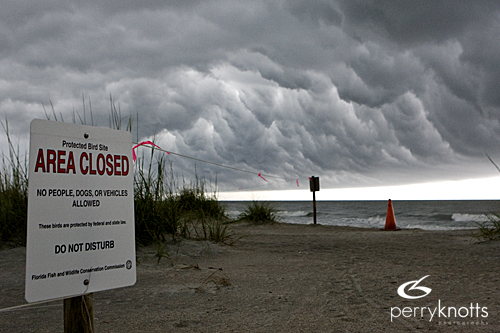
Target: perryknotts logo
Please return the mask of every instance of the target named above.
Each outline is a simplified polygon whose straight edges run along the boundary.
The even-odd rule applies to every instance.
[[[423,280],[429,276],[429,275],[423,277],[419,280],[411,281],[405,283],[400,286],[397,291],[398,295],[404,298],[409,299],[416,299],[424,297],[428,295],[432,290],[431,288],[418,286],[419,283]],[[413,296],[406,294],[405,289],[407,285],[411,285],[411,287],[407,290],[410,291],[416,289],[424,292],[424,294],[416,296]]]
[[[396,318],[402,317],[406,318],[413,317],[419,319],[423,319],[428,317],[430,322],[435,318],[439,318],[439,324],[454,325],[488,325],[482,320],[488,317],[488,307],[482,307],[477,303],[470,302],[470,305],[458,307],[452,306],[442,306],[441,299],[438,299],[438,305],[434,307],[429,306],[399,307],[391,307],[391,323]],[[431,275],[426,275],[418,280],[414,280],[403,283],[398,287],[397,292],[400,297],[411,300],[418,299],[428,296],[433,289],[418,284]]]

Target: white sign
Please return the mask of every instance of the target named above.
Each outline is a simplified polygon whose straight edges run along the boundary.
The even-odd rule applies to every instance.
[[[104,290],[134,285],[136,278],[132,144],[130,132],[42,120],[33,120],[31,124],[29,171],[26,279],[26,301],[31,302],[73,296]]]

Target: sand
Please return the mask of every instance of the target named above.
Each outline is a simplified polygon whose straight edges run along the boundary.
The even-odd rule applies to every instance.
[[[95,328],[97,332],[423,332],[500,332],[500,242],[479,243],[470,237],[471,231],[436,231],[406,230],[386,232],[380,230],[325,226],[276,224],[258,226],[242,224],[231,226],[236,238],[244,236],[232,246],[200,241],[183,241],[167,246],[169,257],[162,257],[158,264],[155,247],[138,248],[137,282],[136,286],[94,293]],[[62,300],[8,312],[0,312],[0,332],[63,332]],[[25,248],[13,248],[0,250],[0,308],[24,304]],[[419,285],[433,290],[426,297],[410,300],[400,297],[396,289],[405,282],[417,280],[428,275]],[[451,318],[445,317],[450,307],[456,308],[463,317]],[[417,290],[407,290],[410,295],[423,294]],[[429,312],[438,308],[431,320]]]

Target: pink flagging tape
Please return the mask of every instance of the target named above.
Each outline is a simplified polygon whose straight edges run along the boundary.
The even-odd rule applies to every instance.
[[[136,156],[135,149],[140,146],[142,145],[149,144],[154,146],[158,148],[158,149],[162,149],[159,146],[150,141],[144,141],[140,143],[133,147],[133,161],[135,162],[137,157]],[[165,152],[168,154],[170,154],[170,152]]]
[[[252,174],[256,174],[265,181],[268,182],[266,178],[261,174],[263,173],[258,173],[233,167],[196,158],[184,155],[174,152],[169,152],[163,149],[157,145],[150,141],[144,141],[132,147],[133,157],[133,161],[135,162],[137,158],[135,151],[136,148],[143,145],[151,145],[155,147],[161,151],[166,153],[170,155],[170,154],[209,164],[233,170],[247,173]],[[294,180],[291,178],[286,178],[277,176],[269,175],[265,176],[278,179],[283,179],[287,181]],[[295,179],[298,187],[299,187],[299,180]],[[243,190],[245,188],[239,188],[239,190]],[[153,148],[152,146],[148,148]]]

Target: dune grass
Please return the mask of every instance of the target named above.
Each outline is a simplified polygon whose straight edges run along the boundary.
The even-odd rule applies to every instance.
[[[246,208],[239,216],[239,221],[246,221],[255,224],[268,224],[275,223],[279,222],[279,218],[277,215],[277,211],[270,202],[264,201],[258,201],[254,200],[248,204]]]
[[[1,124],[7,136],[9,147],[9,155],[2,154],[2,164],[0,172],[0,240],[6,242],[11,242],[17,245],[26,245],[28,188],[27,158],[21,159],[19,151],[19,147],[15,148],[9,135],[8,122],[2,123]]]
[[[172,164],[168,165],[164,154],[152,149],[148,163],[144,162],[144,158],[138,159],[134,181],[136,230],[136,238],[139,244],[147,245],[158,242],[166,242],[169,235],[174,241],[178,238],[188,238],[221,242],[227,242],[231,237],[228,229],[229,220],[225,207],[218,201],[216,191],[212,194],[207,193],[206,179],[195,176],[195,180],[188,185],[184,181],[182,188],[176,185]]]
[[[486,215],[489,221],[478,223],[478,227],[476,231],[473,235],[476,238],[482,241],[500,241],[500,214],[491,213]]]

